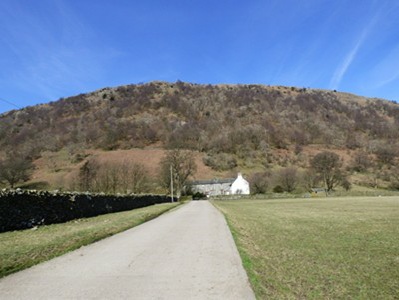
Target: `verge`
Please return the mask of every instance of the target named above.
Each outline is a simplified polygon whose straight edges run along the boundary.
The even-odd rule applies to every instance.
[[[157,217],[180,206],[180,202],[155,205],[123,212],[114,213],[88,218],[74,220],[67,223],[48,225],[25,230],[0,233],[0,278],[22,270],[64,254],[121,232],[132,228]]]

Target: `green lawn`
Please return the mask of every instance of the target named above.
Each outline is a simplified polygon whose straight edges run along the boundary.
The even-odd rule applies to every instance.
[[[225,214],[234,236],[248,274],[258,299],[399,299],[399,197],[350,197],[344,198],[260,200],[215,201],[214,204]]]
[[[165,203],[128,211],[97,216],[92,218],[80,219],[61,224],[57,224],[40,227],[35,230],[30,229],[21,231],[6,232],[0,234],[0,277],[4,276],[29,267],[38,263],[63,254],[70,251],[133,227],[158,216],[166,211],[176,207],[178,203]]]

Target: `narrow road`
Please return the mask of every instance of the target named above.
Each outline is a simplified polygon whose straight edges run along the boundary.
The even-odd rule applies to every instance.
[[[207,201],[194,201],[176,210],[165,214],[156,219],[129,230],[36,266],[4,278],[0,280],[0,299],[168,299],[255,299],[230,232],[222,214]]]

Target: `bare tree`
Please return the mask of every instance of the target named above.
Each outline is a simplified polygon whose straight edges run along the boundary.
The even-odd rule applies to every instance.
[[[103,175],[108,184],[108,188],[107,192],[114,194],[116,194],[119,189],[121,173],[117,165],[110,163],[106,163],[101,166]]]
[[[282,169],[278,171],[277,177],[279,185],[283,188],[283,190],[290,193],[294,191],[295,190],[298,183],[298,180],[297,169],[293,167],[288,167]]]
[[[399,190],[399,167],[396,167],[391,170],[390,179],[390,183],[389,187],[394,190]]]
[[[367,153],[367,152],[360,150],[354,155],[351,163],[351,167],[354,171],[359,172],[365,172],[372,164],[371,158]]]
[[[147,191],[148,187],[149,178],[148,177],[148,173],[143,164],[135,163],[131,165],[130,164],[129,181],[129,186],[130,190],[134,193],[141,193],[145,191]]]
[[[143,164],[128,162],[130,161],[116,162],[102,162],[95,159],[88,160],[81,168],[79,175],[80,186],[81,190],[86,190],[96,192],[112,193],[113,194],[120,192],[121,193],[141,193],[148,190],[148,173]]]
[[[332,152],[325,151],[316,155],[310,162],[312,168],[316,173],[320,175],[325,184],[326,190],[328,192],[332,190],[336,186],[341,183],[343,176],[341,169],[342,165],[342,161],[338,155]]]
[[[80,190],[85,191],[93,191],[93,189],[95,181],[99,167],[97,162],[93,159],[92,159],[85,162],[80,169],[79,172],[78,179],[79,177],[79,186]]]
[[[16,184],[20,182],[24,182],[29,180],[31,176],[33,168],[33,165],[31,161],[27,159],[22,156],[18,156],[11,158],[10,154],[6,160],[0,160],[0,182],[4,182],[8,183],[11,188],[14,188]]]
[[[189,177],[194,175],[197,169],[193,153],[191,151],[176,149],[168,152],[165,156],[160,163],[161,167],[161,181],[164,187],[169,187],[171,180],[171,173],[177,197],[180,197],[182,191]]]
[[[397,151],[395,147],[388,145],[381,145],[376,149],[375,154],[377,158],[378,162],[380,162],[380,164],[384,165],[384,164],[390,167],[394,162],[397,155]]]
[[[317,187],[320,182],[320,178],[319,176],[315,171],[311,169],[306,169],[308,170],[303,171],[301,176],[302,180],[301,179],[303,187],[308,191],[311,192],[311,189]]]
[[[270,186],[270,178],[271,174],[268,172],[260,172],[252,175],[249,181],[250,181],[251,187],[251,192],[254,194],[265,194],[269,188]]]
[[[119,173],[123,176],[121,176],[119,185],[121,190],[125,193],[132,193],[136,194],[141,193],[148,191],[149,181],[148,172],[143,164],[125,161],[118,165]]]

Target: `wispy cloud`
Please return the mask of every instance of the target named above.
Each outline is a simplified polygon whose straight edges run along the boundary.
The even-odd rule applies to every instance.
[[[330,82],[330,89],[337,89],[339,86],[344,76],[354,60],[355,60],[358,54],[359,50],[363,45],[370,33],[373,29],[379,18],[380,13],[378,11],[372,19],[368,24],[363,30],[359,37],[355,42],[353,46],[350,50],[345,56],[340,65],[338,66],[333,75]]]
[[[337,89],[341,81],[347,70],[353,61],[357,54],[359,49],[363,42],[367,34],[363,34],[352,49],[351,50],[346,56],[339,67],[335,71],[330,83],[330,89]]]
[[[343,77],[352,63],[353,61],[356,57],[360,48],[364,42],[368,35],[370,31],[370,26],[366,27],[368,28],[365,28],[353,47],[352,48],[347,54],[340,65],[338,67],[335,71],[333,76],[330,82],[330,89],[337,89],[342,81]]]

